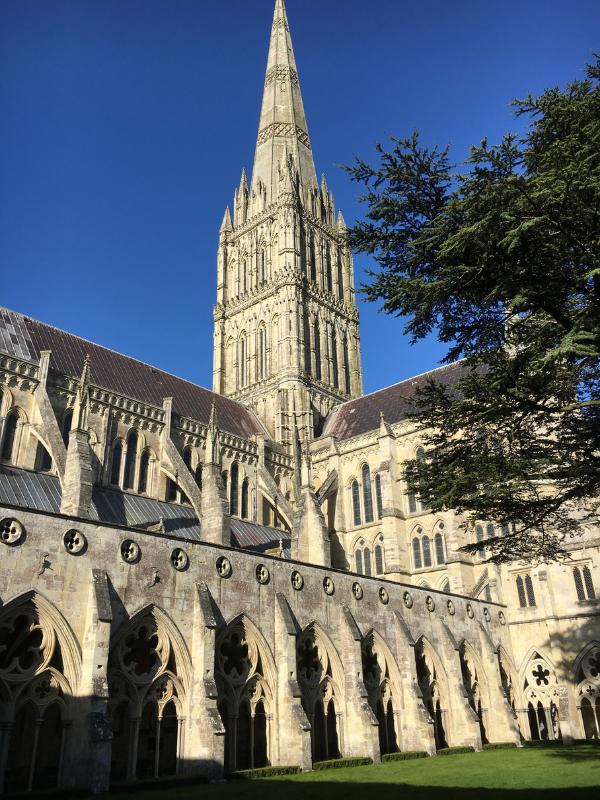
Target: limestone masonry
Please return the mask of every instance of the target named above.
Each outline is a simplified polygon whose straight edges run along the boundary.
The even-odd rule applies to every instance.
[[[244,174],[219,231],[213,392],[5,308],[0,313],[0,792],[79,787],[101,792],[111,784],[174,776],[221,776],[237,769],[273,764],[311,768],[313,761],[407,750],[435,751],[448,746],[544,739],[598,738],[600,726],[599,528],[590,528],[570,544],[570,563],[493,565],[459,550],[466,543],[495,535],[494,525],[484,519],[468,533],[452,510],[435,516],[402,482],[402,462],[421,454],[418,437],[407,416],[411,394],[430,376],[452,384],[461,374],[457,363],[363,397],[358,315],[345,225],[324,177],[318,182],[283,0],[276,0],[252,179]]]

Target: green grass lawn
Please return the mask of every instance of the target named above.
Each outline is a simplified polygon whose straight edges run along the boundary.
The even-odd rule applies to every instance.
[[[199,784],[159,789],[122,791],[111,794],[109,799],[134,798],[141,800],[250,800],[353,800],[480,800],[536,800],[576,798],[591,800],[600,797],[600,748],[586,745],[573,747],[530,748],[455,755],[361,767],[339,769],[251,781],[237,781],[221,784]]]

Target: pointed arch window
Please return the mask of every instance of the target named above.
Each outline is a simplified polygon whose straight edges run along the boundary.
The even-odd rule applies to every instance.
[[[332,272],[331,255],[330,245],[328,241],[325,244],[325,253],[326,275],[326,287],[329,294],[331,294],[333,290]]]
[[[63,420],[62,431],[62,438],[66,449],[68,449],[73,417],[73,409],[67,409],[64,416]]]
[[[344,359],[344,376],[345,384],[344,389],[347,394],[350,394],[351,390],[350,371],[350,363],[349,356],[348,339],[346,335],[344,335],[343,345]]]
[[[257,364],[258,380],[264,380],[267,376],[267,341],[266,328],[264,324],[259,327],[258,336],[258,366]]]
[[[249,482],[247,478],[242,482],[241,495],[241,519],[248,519],[249,515]]]
[[[536,607],[536,601],[533,584],[531,576],[527,574],[524,581],[525,583],[525,588],[527,596],[528,605],[531,607]]]
[[[135,471],[137,457],[138,443],[138,436],[137,431],[133,430],[128,434],[125,461],[124,480],[123,489],[131,489],[134,487]]]
[[[121,466],[123,447],[121,440],[118,440],[115,444],[113,449],[111,465],[110,482],[113,486],[119,486],[120,482]]]
[[[359,486],[358,482],[354,480],[351,485],[351,491],[353,511],[353,520],[354,526],[360,526],[362,522],[361,515],[360,499]]]
[[[140,466],[139,473],[138,490],[140,494],[145,494],[148,489],[148,481],[150,458],[149,450],[144,450],[140,458]]]
[[[432,567],[432,562],[431,547],[430,540],[428,536],[423,536],[422,541],[423,565],[425,567]]]
[[[359,574],[364,574],[363,569],[363,565],[362,550],[358,548],[355,552],[355,558],[356,572]]]
[[[13,409],[6,416],[2,446],[1,456],[3,460],[13,462],[16,460],[15,455],[15,449],[17,429],[19,419],[17,411]]]
[[[266,283],[266,251],[264,247],[260,250],[259,263],[259,272],[261,286]]]
[[[379,576],[384,574],[384,560],[383,547],[381,543],[377,543],[374,550],[375,574]],[[383,537],[379,537],[379,541],[383,543]]]
[[[336,388],[338,388],[339,384],[338,355],[337,350],[337,338],[335,330],[333,330],[331,336],[331,352],[332,374],[332,385]]]
[[[415,536],[412,541],[413,556],[414,566],[415,569],[422,569],[423,565],[422,560],[421,547],[421,543],[419,537]]]
[[[230,514],[237,517],[239,508],[238,503],[239,473],[239,466],[235,460],[231,466],[230,475]]]
[[[363,493],[363,498],[365,521],[367,523],[373,522],[373,509],[372,494],[370,470],[368,464],[363,464],[361,475],[362,473]]]
[[[527,601],[525,593],[524,584],[522,576],[517,576],[516,581],[516,585],[520,607],[524,609],[527,605]]]
[[[445,562],[445,554],[444,541],[443,534],[439,531],[435,534],[434,541],[435,551],[436,557],[436,561],[437,565],[443,565]]]
[[[247,343],[246,334],[242,333],[240,337],[238,354],[239,360],[239,387],[242,388],[247,385]]]
[[[36,458],[37,470],[44,472],[48,472],[52,470],[53,464],[52,458],[50,454],[41,442],[38,442]]]
[[[375,489],[376,499],[377,517],[380,521],[383,516],[382,488],[381,483],[381,476],[378,472],[375,477]]]
[[[516,584],[520,608],[532,607],[536,607],[536,600],[534,590],[533,582],[530,574],[518,575],[516,579]]]
[[[592,600],[596,599],[595,590],[593,584],[591,572],[587,564],[582,567],[577,566],[573,568],[573,575],[578,601]]]
[[[370,548],[366,547],[363,552],[364,564],[364,573],[367,577],[372,575],[371,554]]]
[[[337,261],[337,271],[338,293],[339,299],[342,300],[344,299],[344,291],[343,268],[343,264],[341,252],[338,252]]]
[[[241,293],[245,294],[248,290],[248,272],[247,259],[243,259],[242,264],[241,289]]]
[[[202,463],[199,461],[196,467],[194,474],[195,481],[197,485],[201,490],[202,488]]]
[[[320,328],[319,321],[316,319],[314,329],[314,338],[315,360],[315,376],[318,380],[322,379],[321,351]]]

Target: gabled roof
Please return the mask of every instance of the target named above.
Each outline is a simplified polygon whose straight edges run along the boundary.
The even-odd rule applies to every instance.
[[[246,439],[257,433],[266,432],[255,414],[242,404],[128,356],[119,353],[18,313],[0,307],[0,351],[38,365],[41,350],[52,350],[50,369],[79,379],[86,354],[91,356],[91,375],[90,382],[94,385],[151,405],[162,407],[164,397],[173,397],[173,412],[208,425],[212,403],[216,402],[219,425],[222,430]]]
[[[423,387],[430,379],[450,386],[456,384],[464,373],[465,367],[463,361],[455,363],[435,369],[335,407],[327,419],[322,436],[332,436],[337,439],[344,440],[377,429],[380,423],[380,416],[382,412],[386,422],[392,424],[405,420],[412,407],[411,400],[417,389]]]

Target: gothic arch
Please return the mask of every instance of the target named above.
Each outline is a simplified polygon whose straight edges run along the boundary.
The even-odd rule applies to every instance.
[[[3,728],[0,745],[6,756],[4,765],[0,761],[0,792],[3,785],[6,791],[30,791],[36,789],[61,787],[63,765],[69,742],[69,725],[74,715],[74,697],[81,678],[81,651],[72,630],[58,609],[41,594],[31,591],[10,601],[0,611],[0,695],[2,708]]]
[[[449,742],[448,732],[452,730],[452,720],[450,703],[448,678],[442,663],[435,650],[425,636],[420,636],[417,640],[414,647],[415,659],[418,683],[423,697],[423,702],[433,722],[436,747],[438,749],[448,746]]]
[[[600,739],[600,641],[594,639],[584,647],[574,661],[572,677],[576,688],[576,697],[583,734],[585,739]]]
[[[401,683],[401,678],[399,669],[389,647],[381,635],[373,629],[363,638],[361,644],[363,679],[368,695],[369,704],[379,722],[379,745],[381,754],[398,751],[398,728],[397,719],[402,704]]]
[[[483,745],[489,741],[486,728],[486,715],[490,707],[490,700],[489,687],[483,664],[474,647],[465,639],[460,644],[459,651],[462,679],[469,704],[477,716]]]
[[[156,605],[150,604],[140,610],[121,626],[115,637],[110,651],[108,676],[109,688],[109,707],[114,734],[111,769],[113,782],[136,778],[148,779],[178,775],[184,737],[184,729],[191,682],[191,659],[181,633],[168,615]]]
[[[534,740],[554,740],[562,738],[558,709],[559,697],[557,676],[552,662],[541,650],[534,647],[530,649],[520,673],[521,705],[527,718],[530,738]]]
[[[311,744],[313,761],[339,757],[340,749],[341,722],[344,706],[344,670],[342,662],[332,641],[322,628],[316,622],[312,622],[299,634],[297,642],[297,670],[298,680],[302,694],[302,705],[311,725]]]
[[[272,736],[271,723],[275,709],[275,699],[277,674],[274,659],[269,646],[257,627],[245,614],[239,614],[223,627],[217,637],[215,651],[215,674],[219,697],[218,707],[226,730],[225,749],[225,767],[227,771],[264,766],[269,763],[272,750],[271,741]]]

